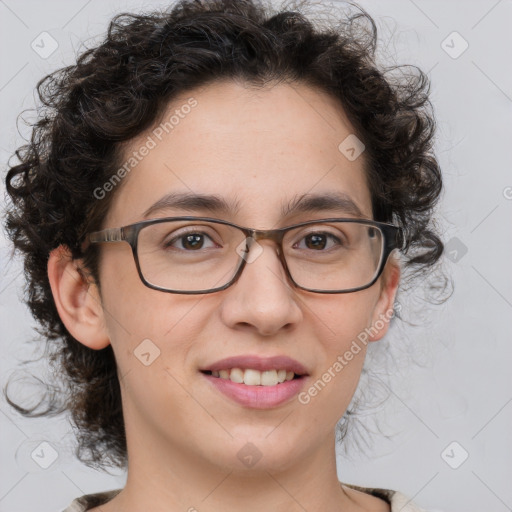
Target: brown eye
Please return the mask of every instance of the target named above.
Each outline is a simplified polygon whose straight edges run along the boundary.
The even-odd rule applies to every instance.
[[[311,249],[316,249],[320,248],[321,249],[325,248],[326,244],[326,239],[325,235],[321,235],[313,234],[315,235],[310,235],[305,238],[306,242],[306,246]]]
[[[200,232],[189,232],[172,238],[163,244],[164,249],[176,249],[191,252],[206,248],[217,246],[207,234]],[[208,240],[212,242],[212,245],[207,245]]]
[[[321,251],[325,249],[329,249],[336,245],[341,246],[342,244],[339,238],[330,233],[312,233],[303,237],[304,244],[306,249],[317,251]],[[333,243],[329,244],[329,240],[333,241]],[[299,248],[301,248],[299,243]]]
[[[190,234],[180,238],[181,241],[182,239],[182,246],[187,249],[198,249],[202,248],[204,242],[204,238],[203,235],[199,234]]]

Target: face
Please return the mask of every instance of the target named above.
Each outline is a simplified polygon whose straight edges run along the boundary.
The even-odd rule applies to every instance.
[[[334,426],[346,409],[357,386],[366,350],[364,342],[351,351],[355,339],[391,309],[398,280],[398,268],[391,259],[380,279],[369,289],[347,294],[320,294],[299,290],[288,282],[272,240],[260,240],[261,254],[246,266],[239,280],[226,290],[204,295],[179,295],[150,289],[140,281],[128,243],[103,244],[100,265],[101,299],[104,326],[114,350],[120,376],[128,444],[132,460],[163,457],[164,452],[226,469],[244,469],[244,455],[262,455],[257,467],[263,471],[289,468],[322,451],[332,450]],[[196,89],[173,101],[163,119],[167,121],[177,108],[182,115],[168,132],[154,127],[125,148],[127,159],[151,139],[156,143],[120,184],[103,227],[117,227],[143,220],[145,211],[169,192],[216,195],[239,206],[237,213],[169,207],[151,212],[149,218],[191,215],[224,219],[246,227],[272,229],[314,219],[356,216],[354,211],[337,209],[281,214],[282,207],[306,194],[338,193],[347,195],[365,218],[372,219],[371,200],[364,171],[364,154],[350,162],[337,147],[353,130],[337,101],[307,86],[282,84],[257,91],[228,81]],[[267,358],[286,357],[299,363],[307,376],[274,386],[263,399],[252,390],[232,393],[226,380],[221,385],[201,370],[218,368],[217,362],[227,358],[251,356],[244,364],[250,370]],[[386,332],[385,326],[368,338],[374,342]],[[193,108],[181,108],[191,96],[197,102]],[[286,368],[291,362],[281,358],[273,366]],[[320,378],[325,385],[308,392]],[[287,393],[275,391],[280,386],[288,386]],[[353,357],[343,357],[348,350]]]

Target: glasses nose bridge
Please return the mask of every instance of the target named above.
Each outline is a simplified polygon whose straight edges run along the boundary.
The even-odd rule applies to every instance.
[[[285,234],[285,230],[281,229],[260,230],[256,229],[249,229],[250,235],[255,241],[267,239],[274,241],[277,246],[278,250],[281,251],[281,245],[283,238]]]
[[[248,238],[252,238],[253,242],[248,245],[252,246],[257,241],[266,239],[271,240],[275,243],[277,256],[280,263],[289,279],[293,282],[293,279],[290,274],[287,263],[285,259],[282,244],[283,238],[288,230],[285,228],[262,230],[249,228],[245,230],[245,236]],[[245,260],[242,265],[245,266]]]

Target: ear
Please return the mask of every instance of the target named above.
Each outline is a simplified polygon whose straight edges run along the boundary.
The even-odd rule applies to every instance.
[[[96,350],[103,349],[111,343],[105,325],[102,305],[97,286],[93,283],[88,282],[86,277],[79,269],[80,260],[73,260],[69,248],[62,245],[50,252],[47,270],[54,301],[59,315],[69,333],[77,340],[89,348]]]
[[[400,280],[401,271],[399,259],[392,253],[387,262],[381,278],[381,291],[372,315],[372,323],[370,329],[369,341],[378,341],[385,335],[389,327],[389,322],[393,315],[395,298]]]

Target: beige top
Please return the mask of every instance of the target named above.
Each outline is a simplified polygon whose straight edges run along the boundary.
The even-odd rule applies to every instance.
[[[397,491],[377,488],[369,488],[343,483],[343,485],[359,491],[367,493],[382,499],[390,504],[391,512],[425,512],[425,510],[417,506],[403,494]],[[61,512],[84,512],[98,506],[104,504],[118,494],[123,489],[117,489],[93,494],[84,495],[76,499],[65,509]]]

